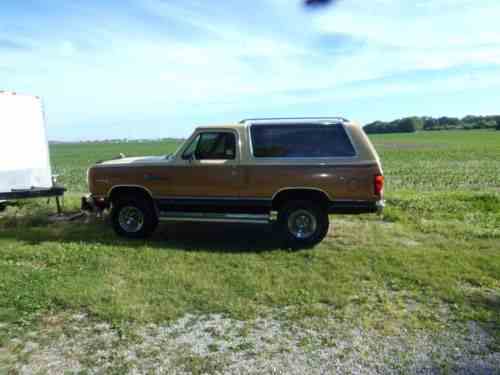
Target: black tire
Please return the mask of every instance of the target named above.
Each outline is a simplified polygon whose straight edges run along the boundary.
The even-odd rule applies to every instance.
[[[153,203],[150,199],[138,194],[127,194],[116,198],[112,204],[111,217],[111,221],[114,231],[120,236],[135,239],[140,239],[149,237],[155,230],[158,224],[158,218]],[[127,225],[130,219],[131,225]]]
[[[327,211],[323,209],[316,203],[309,201],[291,201],[285,203],[279,211],[278,216],[278,226],[286,246],[293,249],[310,248],[322,241],[327,234],[329,229],[329,219]],[[300,224],[306,223],[304,229],[297,224],[300,220]]]

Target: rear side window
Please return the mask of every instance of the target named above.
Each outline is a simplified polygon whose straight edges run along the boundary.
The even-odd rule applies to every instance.
[[[251,132],[253,151],[254,157],[279,158],[317,158],[340,157],[351,157],[355,156],[355,151],[351,142],[342,125],[293,124],[287,125],[267,125],[263,124],[251,126]]]

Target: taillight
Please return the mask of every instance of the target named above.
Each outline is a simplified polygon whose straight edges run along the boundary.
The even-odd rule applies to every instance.
[[[382,175],[375,175],[374,180],[374,189],[375,195],[379,196],[380,198],[383,194],[384,182],[384,176]]]

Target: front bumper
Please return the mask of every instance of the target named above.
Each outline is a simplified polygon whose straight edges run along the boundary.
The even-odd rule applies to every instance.
[[[95,197],[90,194],[89,195],[83,196],[81,199],[81,210],[84,211],[94,212],[97,211],[99,212],[104,210],[108,208],[108,202],[103,198]]]

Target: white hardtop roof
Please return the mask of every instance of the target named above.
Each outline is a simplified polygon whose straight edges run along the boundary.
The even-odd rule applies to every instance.
[[[237,123],[221,125],[208,125],[195,127],[197,130],[218,128],[219,129],[228,129],[245,128],[254,125],[276,125],[305,124],[303,123],[322,125],[346,125],[355,124],[344,118],[340,117],[297,117],[293,118],[264,118],[246,119],[242,120]]]

